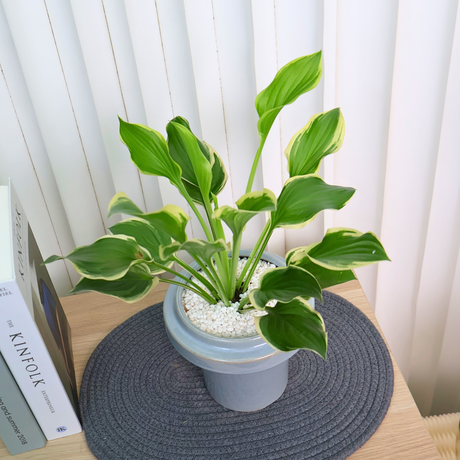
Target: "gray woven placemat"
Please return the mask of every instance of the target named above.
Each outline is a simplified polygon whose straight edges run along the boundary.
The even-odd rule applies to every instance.
[[[266,460],[285,459],[345,459],[365,443],[380,425],[387,411],[393,391],[394,374],[390,356],[383,340],[368,318],[355,307],[341,297],[325,292],[323,305],[317,307],[325,319],[329,342],[327,363],[312,352],[300,351],[290,360],[289,379],[286,391],[280,399],[261,411],[249,413],[233,412],[218,405],[208,394],[203,381],[202,371],[182,358],[169,343],[164,328],[160,303],[138,313],[112,331],[98,346],[88,362],[82,381],[80,402],[84,429],[89,447],[99,460],[223,460],[254,459]]]

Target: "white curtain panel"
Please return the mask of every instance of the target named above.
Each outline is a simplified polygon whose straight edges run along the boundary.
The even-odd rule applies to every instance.
[[[341,106],[348,131],[341,152],[326,158],[321,173],[328,183],[355,187],[357,191],[349,205],[339,212],[327,211],[303,230],[276,230],[268,249],[282,255],[291,248],[321,240],[328,227],[350,227],[375,232],[381,239],[392,261],[357,270],[357,274],[423,415],[460,411],[460,150],[457,138],[460,132],[460,14],[457,0],[68,0],[1,0],[0,13],[0,182],[12,178],[44,256],[64,254],[105,234],[117,218],[107,219],[107,206],[114,193],[124,191],[143,209],[151,212],[171,202],[191,213],[185,201],[166,179],[140,175],[118,137],[118,115],[129,122],[146,124],[165,134],[166,122],[178,114],[188,119],[194,132],[213,146],[222,157],[229,174],[229,181],[219,203],[232,205],[243,193],[258,142],[254,101],[256,94],[267,86],[279,68],[296,57],[323,50],[324,76],[317,88],[284,109],[271,130],[253,188],[269,188],[279,194],[287,175],[284,151],[291,137],[316,113]],[[69,263],[61,262],[48,266],[60,295],[66,295],[79,278]],[[251,248],[264,224],[263,215],[249,224],[242,247]],[[204,237],[196,218],[191,216],[188,235]]]

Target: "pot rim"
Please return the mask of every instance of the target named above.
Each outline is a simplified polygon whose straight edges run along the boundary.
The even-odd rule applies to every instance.
[[[195,326],[187,316],[182,303],[182,295],[184,288],[180,286],[172,285],[168,288],[164,304],[164,315],[166,329],[171,338],[185,351],[199,359],[203,359],[215,362],[240,364],[265,360],[277,354],[287,358],[293,354],[292,352],[285,353],[274,348],[269,344],[258,334],[250,337],[232,338],[220,337],[206,332]],[[264,252],[261,259],[265,260],[278,266],[285,266],[285,260],[278,255]],[[251,252],[247,250],[240,250],[240,257],[247,257]],[[190,278],[190,274],[185,270],[181,273]],[[192,264],[192,268],[199,268],[197,264]]]

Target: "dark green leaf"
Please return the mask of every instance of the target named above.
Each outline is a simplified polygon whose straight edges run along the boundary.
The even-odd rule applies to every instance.
[[[119,298],[128,303],[132,303],[142,299],[158,284],[159,280],[157,277],[152,277],[146,264],[133,265],[126,274],[122,278],[111,281],[99,279],[90,279],[82,277],[71,293],[75,293],[85,291],[93,291]]]
[[[321,242],[305,248],[305,252],[313,262],[326,268],[334,270],[343,270],[356,268],[381,261],[390,260],[381,244],[375,234],[368,232],[364,234],[354,229],[340,228],[334,228],[328,230],[325,236]]]
[[[171,243],[171,237],[167,234],[153,227],[149,223],[138,218],[133,218],[122,221],[109,228],[111,232],[116,235],[126,235],[134,238],[138,244],[148,250],[154,261],[160,262],[159,250],[160,244],[165,246]],[[162,271],[155,270],[155,274]]]
[[[322,289],[326,289],[328,287],[344,283],[356,279],[356,278],[352,270],[330,270],[314,263],[307,255],[303,253],[303,248],[298,248],[287,254],[286,261],[287,265],[292,265],[300,267],[311,273],[315,277]]]
[[[254,289],[249,292],[249,297],[252,304],[257,309],[264,310],[267,303],[271,300],[277,300],[283,302],[288,302],[297,297],[302,297],[306,299],[313,297],[322,302],[322,297],[321,288],[314,276],[302,268],[294,266],[286,266],[267,270],[261,275],[258,289]]]
[[[72,263],[78,273],[87,278],[96,279],[114,280],[123,277],[132,265],[151,260],[151,256],[146,249],[138,245],[134,239],[130,237],[122,235],[115,235],[111,236],[105,236],[100,238],[90,245],[78,247],[65,257]]]
[[[307,349],[315,352],[325,359],[327,354],[327,334],[325,330],[324,322],[320,314],[313,309],[307,302],[299,298],[297,298],[288,303],[284,303],[278,302],[274,307],[266,309],[267,315],[258,317],[255,317],[255,323],[258,333],[273,347],[281,351],[286,352],[292,351],[298,349]]]

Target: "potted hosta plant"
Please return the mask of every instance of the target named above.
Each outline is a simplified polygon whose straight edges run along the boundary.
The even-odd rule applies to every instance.
[[[164,302],[164,315],[167,333],[176,349],[193,363],[203,368],[207,387],[213,397],[224,406],[236,410],[255,410],[267,406],[281,395],[287,383],[288,359],[299,349],[310,350],[327,359],[327,335],[322,317],[314,308],[314,299],[322,301],[322,289],[354,279],[353,268],[389,259],[375,234],[342,228],[329,229],[321,242],[288,251],[285,259],[264,252],[273,231],[278,228],[300,228],[312,221],[318,213],[327,209],[340,210],[356,191],[352,188],[326,184],[318,174],[322,158],[337,151],[341,146],[344,135],[344,120],[338,108],[313,116],[288,144],[285,151],[289,176],[278,198],[271,190],[251,191],[263,147],[273,122],[283,107],[294,102],[298,97],[316,87],[322,74],[321,52],[293,60],[279,71],[270,85],[256,96],[255,104],[259,117],[257,126],[260,142],[249,176],[246,193],[236,201],[236,206],[218,206],[218,196],[228,180],[224,165],[216,150],[193,134],[187,121],[181,117],[174,118],[166,126],[167,140],[158,132],[146,126],[128,123],[120,119],[120,137],[129,149],[132,160],[142,173],[166,177],[180,192],[203,227],[206,239],[189,239],[185,231],[189,215],[179,206],[168,204],[158,211],[145,213],[123,193],[116,194],[109,206],[109,215],[120,213],[133,216],[110,227],[111,233],[88,246],[78,247],[67,256],[82,277],[72,292],[92,290],[133,302],[143,298],[159,283],[171,283]],[[243,232],[248,221],[259,213],[266,213],[267,221],[252,251],[240,251]],[[186,251],[195,262],[189,263],[179,256],[179,251]],[[223,225],[231,229],[232,241],[226,242]],[[159,278],[164,271],[176,275],[174,279]],[[45,264],[62,258],[52,255]],[[175,268],[178,264],[184,270],[179,273]]]

